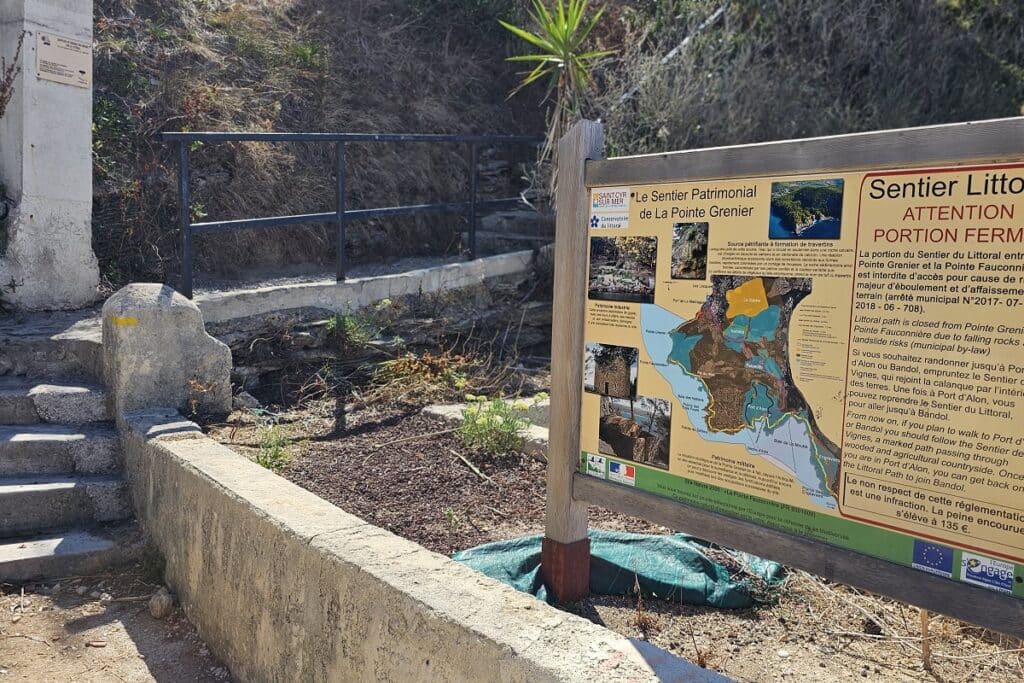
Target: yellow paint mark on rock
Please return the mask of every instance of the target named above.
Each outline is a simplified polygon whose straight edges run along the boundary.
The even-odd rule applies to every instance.
[[[128,327],[137,325],[139,322],[138,318],[131,316],[111,316],[111,321],[115,326],[122,327]]]

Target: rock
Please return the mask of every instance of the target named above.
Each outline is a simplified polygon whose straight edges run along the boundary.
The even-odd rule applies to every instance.
[[[296,348],[313,348],[319,345],[319,340],[312,334],[308,332],[297,332],[291,335],[292,346]]]
[[[107,641],[103,640],[94,640],[86,642],[86,647],[99,648],[103,648],[107,646]]]
[[[260,402],[253,396],[246,391],[241,391],[232,398],[232,407],[234,410],[247,409],[256,409],[261,407]]]
[[[782,649],[777,652],[777,655],[781,658],[785,659],[790,657],[790,653],[788,650]]]
[[[75,591],[77,595],[82,596],[86,593],[88,589],[84,586],[80,586],[76,587]]]
[[[110,602],[112,599],[112,597],[109,593],[103,592],[99,595],[99,598],[100,602]]]
[[[240,386],[245,390],[249,390],[258,386],[261,374],[258,368],[252,367],[245,367],[235,366],[232,370],[231,380],[236,386]]]
[[[89,596],[94,599],[100,599],[101,595],[102,594],[98,591],[94,591],[90,592]]]
[[[103,349],[106,380],[117,413],[158,408],[175,408],[186,414],[227,415],[231,405],[231,351],[226,345],[206,333],[201,312],[194,303],[167,286],[151,283],[136,283],[124,287],[107,300],[103,307]]]
[[[150,599],[148,605],[151,616],[156,619],[162,619],[169,615],[173,608],[173,597],[165,587],[161,587]]]

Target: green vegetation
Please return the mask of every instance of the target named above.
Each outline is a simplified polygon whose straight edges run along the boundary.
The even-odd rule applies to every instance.
[[[468,405],[462,412],[462,421],[458,429],[459,435],[468,446],[479,448],[485,452],[497,455],[515,452],[522,449],[524,442],[524,435],[531,423],[526,414],[530,409],[531,403],[523,399],[508,401],[498,397],[492,399],[472,394],[466,394]],[[546,394],[540,393],[533,397],[532,405],[536,405],[547,398]]]
[[[254,460],[260,465],[275,472],[284,469],[292,460],[292,455],[288,449],[290,439],[285,429],[276,424],[267,424],[260,427],[259,438],[259,448]]]
[[[391,323],[394,314],[391,299],[383,299],[372,307],[358,310],[352,313],[337,313],[328,318],[326,325],[326,330],[329,336],[335,340],[339,346],[352,350],[362,350],[366,348],[381,335],[382,331]]]
[[[772,210],[780,219],[784,227],[790,230],[800,230],[809,226],[816,221],[827,218],[839,219],[842,211],[842,188],[832,184],[822,183],[807,183],[798,182],[782,184],[772,195]]]
[[[585,17],[588,0],[554,0],[554,10],[548,10],[544,0],[533,0],[533,10],[529,15],[539,30],[533,32],[503,21],[498,22],[506,29],[541,52],[510,57],[507,61],[532,63],[536,66],[525,76],[513,94],[530,84],[542,79],[548,79],[548,95],[554,94],[554,103],[549,115],[547,140],[541,157],[552,153],[559,139],[571,121],[581,114],[583,97],[592,80],[591,71],[600,59],[613,53],[609,50],[587,50],[588,39],[604,13],[604,7],[597,10],[589,19]]]

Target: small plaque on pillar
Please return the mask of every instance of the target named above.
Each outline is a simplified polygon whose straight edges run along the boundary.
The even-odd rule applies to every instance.
[[[37,36],[36,53],[37,75],[38,79],[84,88],[90,88],[92,79],[92,48],[90,43],[49,33],[39,32]]]

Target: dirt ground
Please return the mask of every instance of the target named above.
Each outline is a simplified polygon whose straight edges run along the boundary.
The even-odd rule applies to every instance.
[[[645,600],[639,610],[636,596],[601,596],[564,607],[626,636],[641,638],[741,681],[841,681],[867,679],[876,681],[993,682],[1024,680],[1024,661],[1019,642],[934,614],[930,620],[931,672],[922,665],[919,611],[911,607],[829,582],[800,571],[791,571],[776,603],[746,610],[731,611]],[[279,416],[291,437],[288,451],[292,459],[280,472],[287,478],[368,521],[444,554],[489,542],[543,531],[544,466],[524,455],[491,456],[466,447],[447,423],[418,413],[414,407],[401,408],[372,407],[347,414],[342,422],[315,408]],[[260,431],[253,416],[236,412],[229,424],[209,429],[213,436],[253,458],[259,450]],[[670,530],[602,509],[591,508],[591,527],[664,534]]]
[[[0,584],[0,681],[62,682],[66,681],[108,683],[112,681],[177,683],[189,681],[224,683],[232,680],[228,669],[213,657],[178,607],[162,620],[153,619],[146,603],[160,585],[148,579],[146,567],[135,565],[102,574],[18,587]]]

